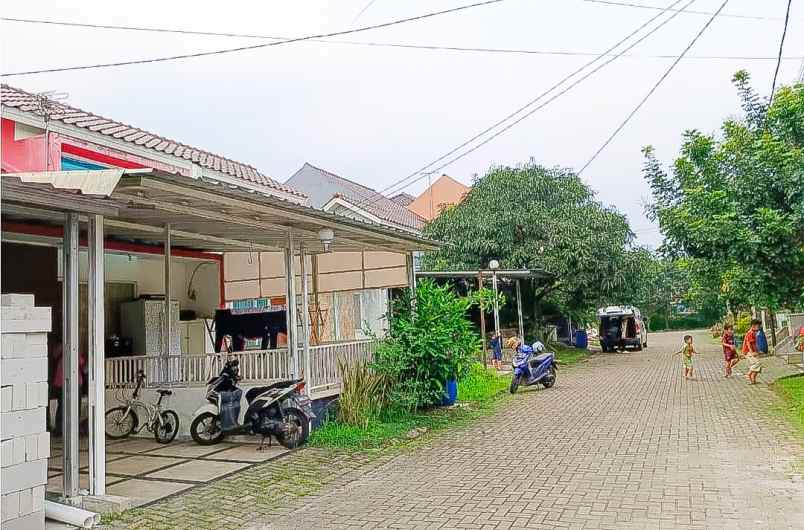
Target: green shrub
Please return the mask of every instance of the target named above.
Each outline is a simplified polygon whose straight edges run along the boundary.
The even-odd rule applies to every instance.
[[[752,318],[751,314],[747,312],[740,312],[735,319],[734,326],[734,330],[736,334],[741,335],[745,335],[750,327],[750,325]]]
[[[338,368],[343,378],[342,389],[338,402],[338,420],[345,425],[365,428],[371,421],[379,417],[387,403],[387,383],[384,375],[376,373],[366,362],[362,361],[347,364],[338,359]]]
[[[415,295],[415,300],[411,300],[411,294],[408,290],[395,302],[389,335],[378,345],[373,366],[378,373],[387,377],[389,385],[389,398],[394,405],[408,410],[440,403],[443,397],[445,381],[454,378],[459,379],[465,375],[480,347],[479,339],[466,315],[472,302],[468,299],[457,296],[449,286],[438,286],[431,280],[422,280],[418,285]]]

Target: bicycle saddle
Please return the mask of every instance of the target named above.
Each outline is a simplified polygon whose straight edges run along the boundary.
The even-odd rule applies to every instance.
[[[173,392],[172,391],[172,390],[163,389],[159,389],[158,391],[157,389],[158,394],[162,396],[171,396]]]

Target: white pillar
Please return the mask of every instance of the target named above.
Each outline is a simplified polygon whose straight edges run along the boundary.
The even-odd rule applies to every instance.
[[[406,255],[406,260],[408,276],[408,285],[411,290],[415,293],[416,288],[415,266],[415,262],[413,252],[408,252]],[[415,294],[413,295],[415,300]]]
[[[301,241],[299,245],[300,263],[300,269],[302,289],[302,298],[301,305],[302,339],[303,357],[304,377],[307,382],[306,391],[309,396],[311,384],[311,363],[309,341],[310,334],[308,324],[310,315],[309,308],[309,291],[307,275],[306,259],[306,255],[303,243]]]
[[[169,356],[172,352],[170,350],[172,342],[171,339],[172,330],[171,313],[171,291],[172,287],[171,268],[171,249],[172,245],[171,238],[171,228],[169,222],[165,227],[164,258],[164,316],[163,339],[163,348],[161,377],[163,384],[169,380]]]
[[[287,340],[289,353],[291,357],[293,377],[299,376],[299,366],[296,341],[297,325],[296,295],[295,282],[294,259],[294,248],[295,244],[292,231],[288,231],[287,247],[285,251],[286,298],[286,302],[287,308],[286,312]]]
[[[498,297],[498,284],[497,273],[495,269],[492,273],[492,278],[494,297],[494,304],[493,308],[494,312],[494,319],[495,333],[500,336],[499,308]]]
[[[91,495],[105,495],[105,315],[104,305],[105,297],[104,236],[104,220],[102,215],[90,215],[88,230],[88,330],[89,352],[88,365],[89,387],[89,490]]]
[[[523,314],[522,309],[521,290],[520,279],[517,279],[515,285],[516,289],[517,305],[518,319],[519,335],[523,343],[525,339],[524,334]]]
[[[63,242],[63,361],[63,394],[62,417],[63,451],[63,491],[66,498],[76,497],[79,492],[79,411],[80,394],[79,375],[79,317],[78,313],[79,271],[79,218],[77,213],[66,213]]]

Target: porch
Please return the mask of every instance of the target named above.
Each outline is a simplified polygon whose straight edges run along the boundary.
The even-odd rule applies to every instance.
[[[66,498],[107,494],[107,475],[115,477],[112,455],[121,447],[106,449],[103,416],[115,393],[133,382],[139,369],[145,371],[149,388],[164,387],[175,389],[170,408],[179,409],[183,429],[189,426],[189,415],[203,400],[203,384],[221,368],[222,356],[194,351],[181,353],[176,336],[176,323],[171,316],[145,324],[160,330],[161,338],[154,354],[106,358],[104,328],[105,254],[112,242],[159,247],[163,260],[163,296],[153,302],[163,306],[163,315],[173,315],[171,255],[189,251],[221,256],[223,252],[277,252],[282,254],[286,292],[284,308],[287,347],[264,350],[236,352],[246,386],[289,377],[305,377],[308,391],[313,399],[334,395],[341,389],[336,359],[371,359],[374,343],[365,340],[311,345],[309,256],[334,252],[386,251],[407,254],[412,282],[412,251],[433,248],[435,244],[416,236],[321,212],[204,178],[192,178],[150,171],[101,170],[82,172],[49,172],[3,175],[3,222],[60,230],[63,311],[60,337],[64,353],[64,436],[61,448],[54,445],[50,481],[62,483],[61,491]],[[88,396],[89,436],[79,439],[79,316],[82,308],[86,313],[89,391]],[[79,258],[81,246],[87,247],[87,307],[79,306]],[[136,476],[125,480],[149,478]]]

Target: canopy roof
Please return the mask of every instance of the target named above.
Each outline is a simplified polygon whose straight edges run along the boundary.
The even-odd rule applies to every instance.
[[[110,237],[149,244],[157,244],[164,240],[164,226],[170,224],[173,246],[212,252],[235,251],[273,251],[287,247],[288,232],[292,230],[296,241],[302,241],[309,253],[324,252],[318,233],[323,228],[333,229],[335,235],[331,250],[339,251],[383,250],[397,252],[436,249],[439,244],[407,232],[343,217],[259,193],[253,190],[204,177],[193,178],[146,170],[100,170],[93,175],[98,181],[88,186],[86,171],[2,174],[2,211],[4,219],[16,221],[61,224],[64,211],[106,215],[105,232]]]

